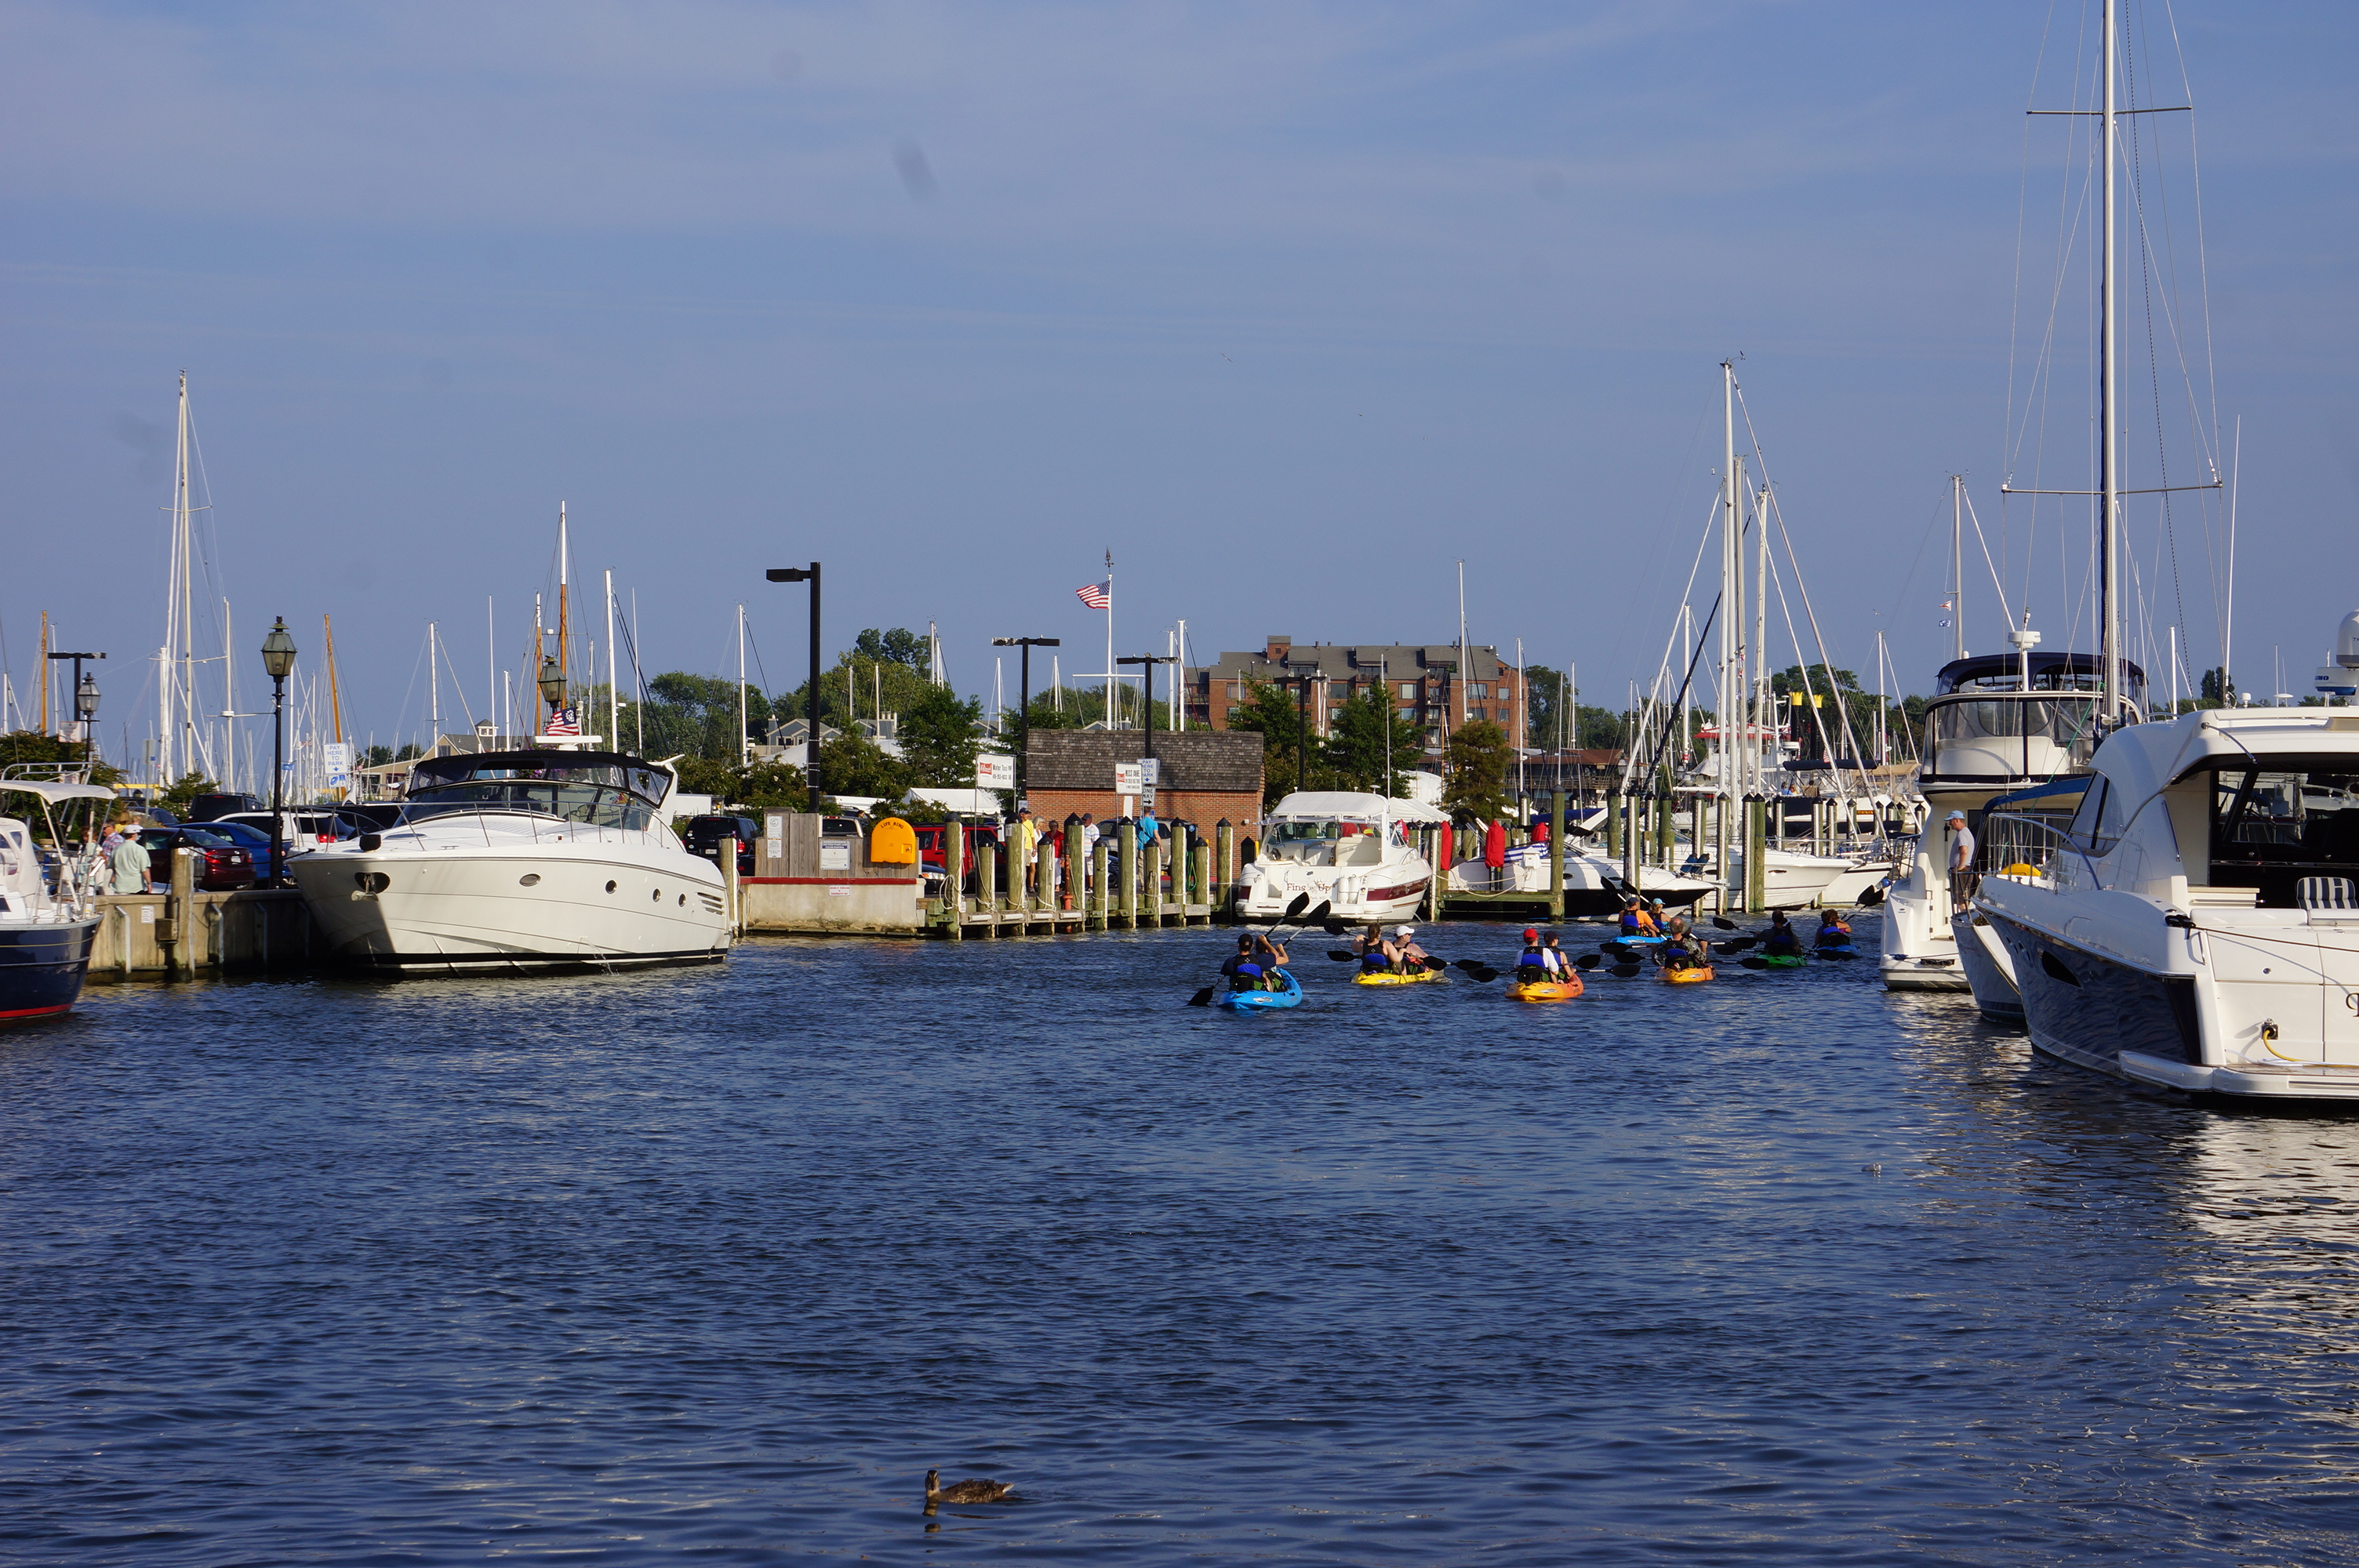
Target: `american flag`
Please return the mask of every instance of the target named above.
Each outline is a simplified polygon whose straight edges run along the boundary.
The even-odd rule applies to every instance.
[[[1089,609],[1102,611],[1111,609],[1111,580],[1105,583],[1083,585],[1075,590],[1078,597]]]
[[[547,723],[545,733],[551,735],[563,735],[577,736],[582,733],[580,727],[577,708],[567,707],[554,708]]]

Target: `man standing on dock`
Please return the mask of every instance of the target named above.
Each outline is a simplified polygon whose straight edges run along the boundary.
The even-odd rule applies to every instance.
[[[1018,890],[1031,890],[1038,838],[1037,824],[1027,806],[1019,807],[1011,833],[1011,850],[1016,858],[1011,869],[1010,886]]]
[[[1951,845],[1948,863],[1950,886],[1953,911],[1963,910],[1973,892],[1973,863],[1975,841],[1963,811],[1952,810],[1946,818],[1945,828],[1954,835]]]

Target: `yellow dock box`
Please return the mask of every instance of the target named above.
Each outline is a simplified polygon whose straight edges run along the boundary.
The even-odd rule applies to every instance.
[[[869,848],[869,859],[872,863],[909,865],[919,862],[919,851],[914,831],[908,823],[897,817],[887,817],[877,823],[872,833]]]

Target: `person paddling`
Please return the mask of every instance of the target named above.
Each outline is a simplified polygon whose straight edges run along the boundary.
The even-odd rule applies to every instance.
[[[1704,967],[1707,962],[1702,941],[1690,928],[1683,916],[1671,916],[1663,944],[1658,952],[1658,960],[1662,968],[1669,969],[1682,969],[1694,967]]]
[[[1524,946],[1516,962],[1516,981],[1520,982],[1538,981],[1554,979],[1554,968],[1537,928],[1527,928],[1523,933]]]
[[[1419,970],[1425,968],[1430,957],[1416,941],[1414,928],[1404,923],[1395,928],[1393,944],[1396,957],[1402,968],[1412,970]]]
[[[1359,936],[1354,939],[1353,949],[1359,957],[1360,967],[1364,973],[1381,973],[1398,969],[1398,950],[1386,936],[1380,924],[1371,922]]]
[[[1826,909],[1821,912],[1821,921],[1815,937],[1815,946],[1821,948],[1852,946],[1853,934],[1850,926],[1843,918],[1841,912],[1833,909]]]
[[[1560,946],[1559,933],[1550,930],[1543,938],[1543,948],[1552,978],[1559,979],[1568,979],[1571,972],[1570,962]]]
[[[1228,980],[1233,992],[1274,989],[1275,969],[1286,962],[1283,946],[1264,935],[1250,934],[1238,936],[1236,952],[1223,964],[1220,972]]]
[[[1761,939],[1764,957],[1799,957],[1799,935],[1783,911],[1776,911],[1772,913],[1770,925]]]

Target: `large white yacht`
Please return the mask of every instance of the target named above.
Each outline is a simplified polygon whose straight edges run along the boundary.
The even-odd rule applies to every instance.
[[[45,849],[27,819],[0,815],[0,1024],[62,1014],[72,1009],[82,988],[100,918],[93,865]],[[53,808],[77,801],[111,807],[115,798],[111,789],[79,784],[0,780],[0,800],[27,795],[40,802],[51,847],[64,843]],[[99,819],[94,817],[85,837],[94,841]]]
[[[1448,816],[1431,806],[1361,792],[1295,792],[1284,796],[1271,812],[1256,859],[1239,871],[1235,904],[1242,919],[1274,920],[1299,892],[1329,903],[1334,920],[1379,921],[1414,918],[1430,886],[1434,870],[1414,842],[1413,829],[1418,826],[1447,824]]]
[[[2068,830],[2026,816],[1993,815],[1986,823],[1975,909],[2007,949],[2034,1046],[2075,1065],[2164,1087],[2225,1096],[2359,1101],[2359,712],[2280,709],[2240,712],[2208,710],[2115,731],[2094,754],[2094,776]]]
[[[1941,668],[1925,716],[1925,752],[1917,782],[1930,810],[1908,858],[1907,872],[1890,886],[1882,929],[1881,973],[1891,989],[1965,990],[1971,988],[1959,961],[1948,865],[1953,836],[1945,820],[1952,809],[1967,813],[1970,827],[1992,798],[2088,769],[2103,687],[2101,661],[2095,654],[2027,652],[1958,658]],[[2143,706],[2143,674],[2135,665],[2124,664],[2130,704]]]
[[[288,868],[336,954],[349,960],[397,969],[487,970],[614,967],[718,960],[728,951],[732,928],[722,874],[713,862],[688,852],[668,824],[666,807],[676,784],[669,769],[619,752],[551,748],[444,756],[419,762],[409,775],[400,822],[384,830],[290,857]]]

